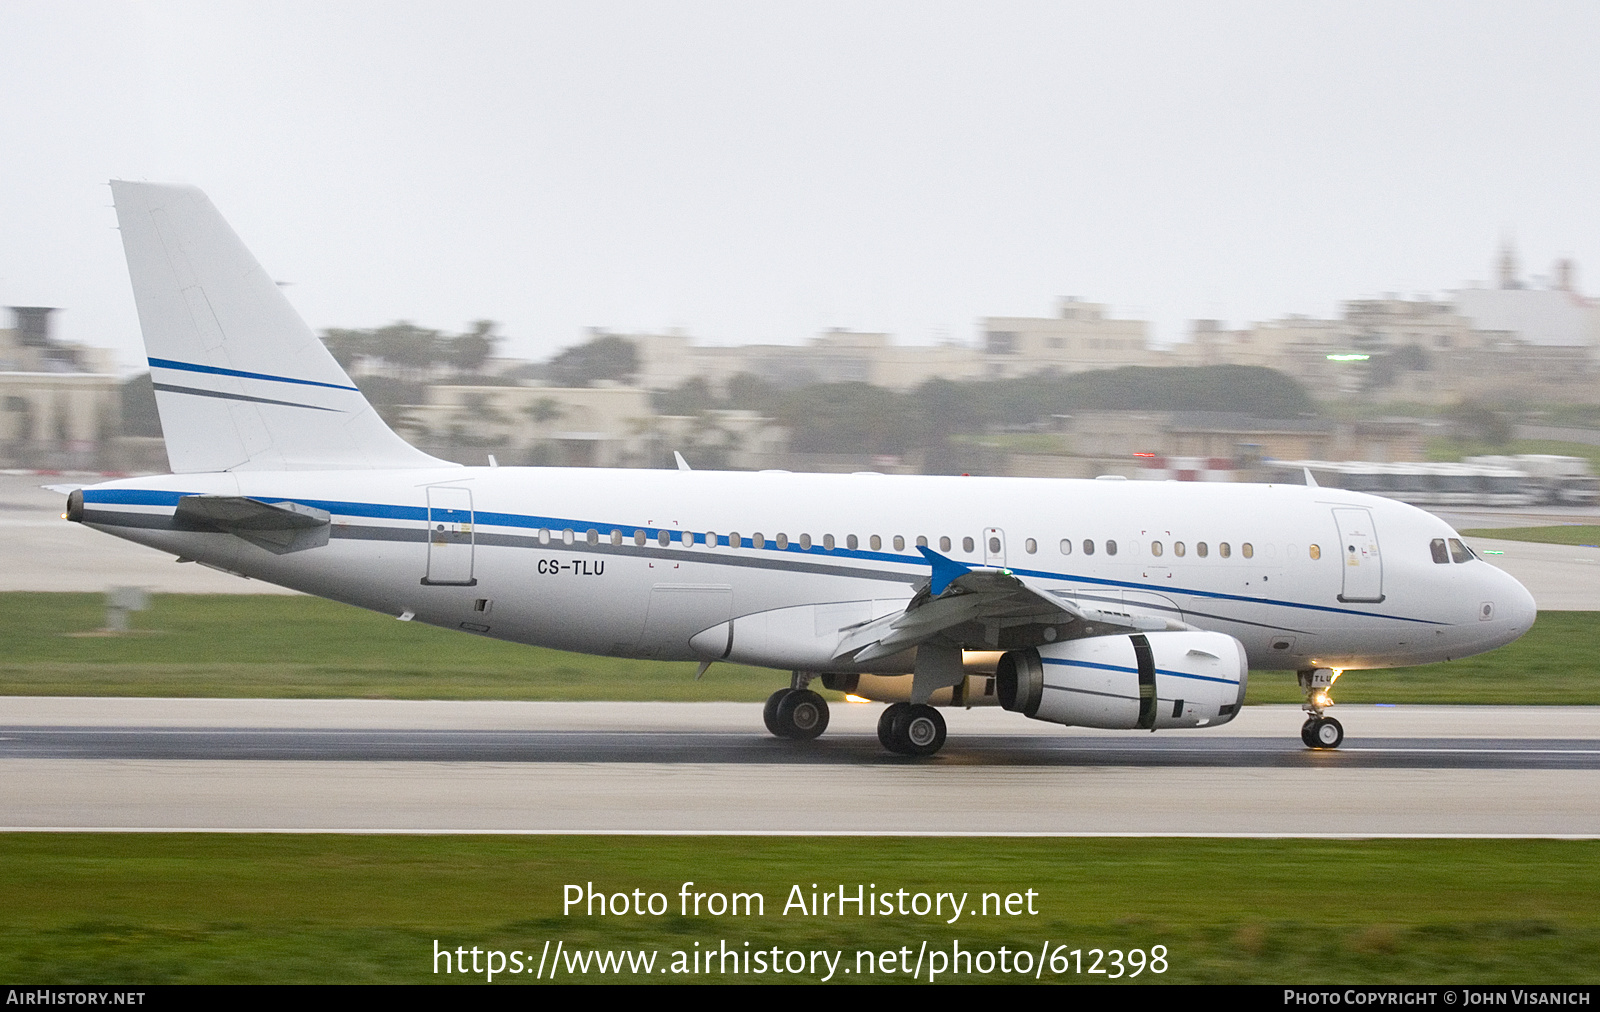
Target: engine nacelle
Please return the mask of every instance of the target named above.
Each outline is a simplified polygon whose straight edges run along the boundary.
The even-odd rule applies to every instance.
[[[1002,655],[997,651],[963,651],[963,667],[967,675],[960,684],[935,690],[928,702],[934,706],[972,707],[998,705],[995,681],[995,671]],[[914,677],[909,674],[892,675],[864,673],[825,673],[820,677],[826,688],[879,702],[904,702],[910,700]]]
[[[913,683],[912,675],[881,675],[866,673],[829,673],[821,677],[826,688],[877,702],[905,702],[910,700]],[[994,676],[967,675],[959,685],[934,690],[928,702],[931,706],[967,707],[998,705]]]
[[[1113,729],[1146,729],[1212,726],[1230,721],[1244,703],[1248,671],[1244,646],[1232,636],[1217,632],[1173,631],[1091,637],[1009,652],[1001,657],[996,673],[996,688],[1001,706],[1037,719],[1068,725]]]

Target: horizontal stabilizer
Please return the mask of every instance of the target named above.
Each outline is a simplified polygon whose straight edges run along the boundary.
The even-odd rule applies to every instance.
[[[240,496],[207,496],[193,495],[180,498],[174,517],[179,524],[190,529],[212,530],[235,535],[276,554],[285,554],[323,546],[328,543],[331,527],[331,515],[326,511],[292,502],[265,502]]]

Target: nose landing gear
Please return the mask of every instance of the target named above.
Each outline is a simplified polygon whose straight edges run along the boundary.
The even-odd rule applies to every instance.
[[[1332,686],[1342,672],[1335,669],[1319,668],[1297,672],[1297,679],[1306,697],[1303,708],[1309,716],[1301,728],[1302,741],[1309,748],[1323,750],[1337,749],[1342,742],[1344,735],[1342,725],[1337,719],[1323,716],[1324,709],[1334,705],[1331,696]]]

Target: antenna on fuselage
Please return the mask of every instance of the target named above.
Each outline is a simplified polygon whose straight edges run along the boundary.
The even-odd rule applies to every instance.
[[[1303,467],[1303,471],[1305,479],[1306,486],[1311,487],[1319,487],[1309,467]]]
[[[692,469],[681,453],[681,452],[674,450],[674,457],[676,461],[677,469],[681,471],[690,471]]]

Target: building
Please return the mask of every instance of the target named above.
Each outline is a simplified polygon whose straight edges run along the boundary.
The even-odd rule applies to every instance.
[[[30,468],[103,470],[117,465],[114,443],[120,427],[120,386],[109,351],[60,342],[52,335],[51,314],[57,310],[45,307],[10,307],[14,317],[13,328],[0,330],[0,466]]]
[[[899,391],[911,390],[931,380],[963,381],[1012,378],[1048,372],[1070,373],[1132,365],[1159,365],[1163,360],[1147,346],[1149,326],[1145,321],[1111,319],[1106,306],[1070,296],[1061,300],[1056,317],[995,317],[982,320],[983,342],[981,349],[954,342],[924,346],[894,344],[888,334],[833,329],[799,345],[698,346],[683,333],[622,335],[635,344],[640,360],[635,382],[647,390],[670,390],[698,377],[718,391],[736,374],[749,374],[779,386],[794,387],[817,383],[859,382]]]
[[[983,319],[983,376],[990,379],[1018,378],[1044,372],[1072,373],[1129,366],[1161,364],[1148,346],[1149,324],[1143,321],[1111,319],[1104,304],[1087,302],[1075,296],[1061,299],[1056,317],[992,317]]]

